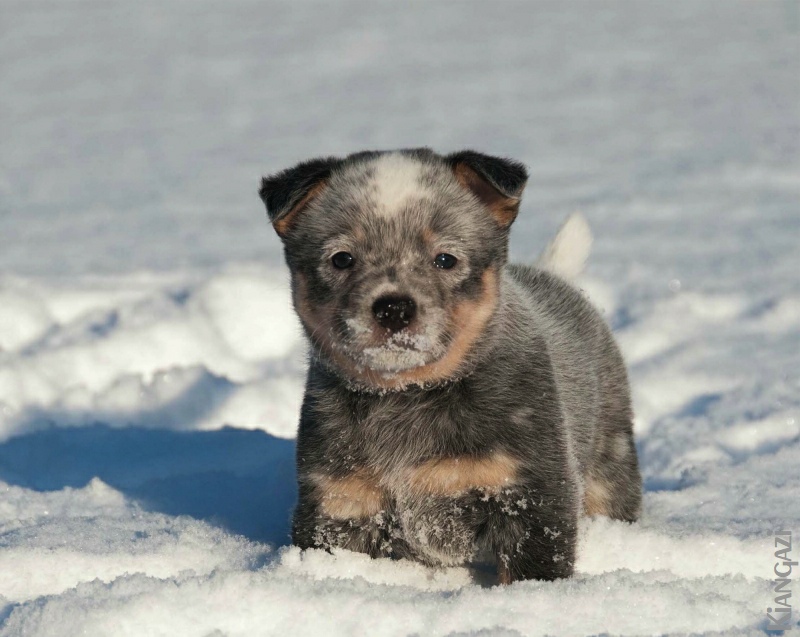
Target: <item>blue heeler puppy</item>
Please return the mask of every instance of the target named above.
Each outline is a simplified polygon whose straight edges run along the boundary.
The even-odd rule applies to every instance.
[[[634,521],[640,511],[641,483],[632,433],[632,414],[625,366],[606,323],[580,292],[559,276],[588,252],[588,229],[579,218],[559,234],[540,268],[507,264],[508,231],[516,216],[528,174],[520,163],[469,151],[443,156],[425,148],[310,160],[263,180],[260,192],[271,222],[282,240],[291,275],[294,305],[310,342],[311,357],[297,443],[299,502],[294,515],[293,540],[300,547],[342,548],[378,556],[412,558],[430,565],[457,565],[490,555],[497,563],[499,582],[566,577],[573,572],[578,517],[583,513]]]

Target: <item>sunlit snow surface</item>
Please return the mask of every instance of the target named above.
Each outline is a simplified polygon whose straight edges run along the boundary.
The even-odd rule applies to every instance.
[[[755,632],[765,629],[776,530],[800,529],[800,20],[797,2],[461,3],[72,3],[0,3],[0,588],[0,635],[497,635]],[[629,363],[636,402],[638,445],[646,488],[642,521],[633,527],[601,519],[585,522],[576,577],[556,583],[524,582],[497,589],[485,573],[298,550],[288,546],[288,519],[294,497],[293,439],[302,391],[304,348],[290,305],[280,251],[256,195],[259,176],[309,156],[418,145],[449,151],[469,147],[522,159],[532,175],[511,243],[514,258],[532,261],[569,211],[582,209],[597,237],[583,286],[612,323]]]

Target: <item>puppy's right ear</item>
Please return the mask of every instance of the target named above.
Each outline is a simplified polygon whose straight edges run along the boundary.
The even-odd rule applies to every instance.
[[[516,161],[467,150],[451,154],[445,158],[452,168],[458,181],[483,203],[502,227],[508,228],[517,216],[522,193],[528,178],[527,170],[524,165]]]
[[[279,236],[284,237],[299,213],[322,191],[333,169],[341,160],[332,157],[306,161],[276,174],[262,179],[259,194],[266,207],[269,219]]]

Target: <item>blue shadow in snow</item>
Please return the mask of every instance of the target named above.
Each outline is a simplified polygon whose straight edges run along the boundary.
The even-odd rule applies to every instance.
[[[0,445],[0,479],[8,483],[42,491],[60,490],[66,487],[84,487],[94,476],[140,503],[146,510],[198,518],[254,540],[288,545],[291,511],[296,500],[295,443],[263,432],[227,427],[219,430],[182,432],[136,427],[116,428],[97,424],[79,428],[51,428],[13,438]]]
[[[707,414],[711,407],[721,400],[722,396],[720,393],[709,393],[702,394],[692,399],[673,415],[676,417],[695,417]]]

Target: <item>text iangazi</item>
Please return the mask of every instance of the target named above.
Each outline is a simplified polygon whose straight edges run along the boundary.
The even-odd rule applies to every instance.
[[[775,537],[775,544],[776,550],[774,554],[776,561],[773,571],[776,576],[774,589],[774,605],[767,608],[767,630],[787,630],[792,627],[791,582],[792,567],[798,565],[798,561],[792,561],[790,553],[792,549],[792,536],[790,531],[778,531]]]

